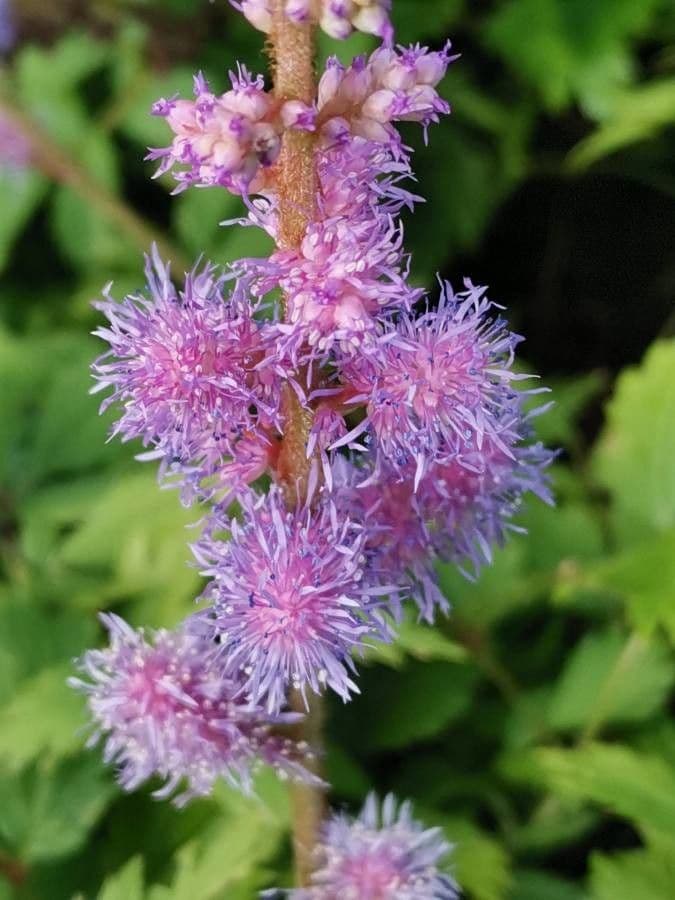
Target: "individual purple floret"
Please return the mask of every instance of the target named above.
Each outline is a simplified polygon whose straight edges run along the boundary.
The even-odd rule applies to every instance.
[[[308,689],[319,694],[327,685],[346,701],[358,689],[352,678],[355,671],[352,653],[361,649],[369,637],[387,638],[387,626],[379,610],[382,596],[395,589],[379,580],[377,586],[364,579],[364,545],[367,537],[363,528],[354,525],[348,517],[339,517],[332,501],[324,497],[290,511],[280,488],[272,486],[267,496],[246,495],[241,498],[243,521],[216,516],[209,532],[192,548],[204,574],[212,579],[203,596],[213,604],[210,616],[229,670],[243,675],[252,703],[265,703],[268,710],[275,713],[283,704],[288,688],[297,688],[305,698]],[[230,531],[230,539],[222,540],[218,531]]]
[[[256,322],[244,286],[236,282],[231,296],[223,296],[225,280],[209,263],[187,275],[184,290],[176,291],[168,272],[155,250],[146,265],[148,295],[131,295],[118,304],[110,296],[94,305],[106,315],[110,324],[94,332],[111,347],[92,367],[97,384],[93,391],[112,390],[101,406],[103,411],[115,403],[123,410],[112,431],[124,440],[139,438],[153,450],[143,456],[162,460],[164,470],[178,469],[193,473],[197,481],[209,477],[225,463],[238,459],[241,440],[258,438],[258,447],[271,446],[266,432],[278,425],[281,387],[277,375],[265,368],[265,341],[261,326]]]
[[[421,616],[432,623],[437,609],[448,611],[448,602],[438,584],[436,566],[437,561],[451,562],[472,579],[482,566],[492,562],[492,547],[503,545],[509,533],[525,530],[515,520],[522,507],[524,496],[529,492],[550,505],[552,498],[546,470],[556,456],[539,443],[531,444],[521,439],[508,455],[487,438],[481,449],[465,456],[462,462],[455,460],[432,464],[415,489],[413,465],[397,469],[387,466],[375,470],[366,463],[355,467],[343,459],[336,459],[333,468],[336,502],[357,521],[367,523],[366,553],[375,583],[385,571],[391,579],[405,587],[400,596],[410,596],[417,605]]]
[[[226,674],[216,644],[184,629],[174,631],[160,630],[146,635],[143,630],[135,630],[115,614],[103,614],[100,618],[110,634],[110,647],[86,652],[78,664],[83,677],[69,679],[70,685],[86,694],[95,729],[89,742],[90,747],[103,740],[105,761],[118,767],[118,781],[129,792],[155,776],[166,782],[154,795],[161,798],[173,795],[178,806],[193,798],[209,794],[220,777],[239,789],[250,790],[252,773],[258,760],[274,767],[280,774],[309,782],[319,781],[302,766],[308,749],[274,733],[271,729],[298,721],[301,717],[294,713],[281,713],[273,716],[243,697],[241,680]]]
[[[453,878],[438,867],[453,848],[445,839],[440,828],[427,829],[412,817],[412,806],[406,801],[399,806],[393,794],[387,795],[382,803],[371,792],[359,817],[352,819],[343,814],[335,814],[325,823],[314,855],[316,866],[308,888],[288,891],[288,900],[457,900],[458,887]]]
[[[328,142],[337,138],[344,138],[349,134],[390,145],[398,153],[401,148],[401,138],[393,123],[399,121],[420,122],[426,130],[429,125],[439,121],[439,117],[450,112],[450,105],[438,95],[436,87],[444,76],[448,66],[457,57],[450,55],[450,43],[442,51],[434,52],[418,45],[407,48],[381,47],[369,57],[357,57],[347,69],[335,58],[331,58],[319,83],[317,127]]]
[[[454,460],[472,469],[486,439],[506,456],[512,455],[512,444],[520,440],[521,397],[513,389],[512,382],[529,377],[512,372],[515,348],[522,339],[508,330],[505,321],[492,313],[495,308],[485,295],[485,289],[465,282],[466,290],[456,295],[449,284],[444,284],[438,308],[420,316],[401,315],[396,324],[385,324],[378,343],[369,345],[360,355],[346,357],[340,372],[347,407],[366,407],[366,417],[336,444],[349,444],[367,434],[372,438],[378,465],[414,466],[416,485],[432,463]]]
[[[259,170],[269,167],[277,160],[281,147],[281,138],[284,128],[314,129],[314,117],[310,108],[296,100],[284,105],[265,90],[263,76],[253,77],[241,66],[237,74],[230,73],[232,89],[220,96],[213,95],[206,80],[201,74],[194,78],[195,100],[161,99],[153,107],[153,114],[165,117],[175,136],[170,147],[151,150],[147,158],[161,161],[157,176],[161,175],[174,168],[179,191],[193,184],[205,186],[219,185],[237,193],[245,193],[260,186],[255,180]]]

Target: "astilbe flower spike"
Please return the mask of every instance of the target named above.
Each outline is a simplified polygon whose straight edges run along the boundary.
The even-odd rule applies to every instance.
[[[308,888],[288,891],[288,900],[457,900],[458,888],[453,878],[438,867],[453,849],[443,836],[440,828],[427,829],[412,817],[412,809],[409,802],[398,803],[393,795],[387,795],[381,803],[371,792],[359,817],[352,819],[343,814],[334,814],[324,825],[314,854],[315,868]]]
[[[110,634],[109,648],[88,651],[78,663],[83,677],[70,679],[70,685],[85,693],[95,725],[90,746],[103,739],[105,761],[117,766],[120,785],[129,792],[153,777],[164,779],[165,785],[154,793],[158,798],[174,795],[176,804],[183,805],[191,798],[209,794],[218,778],[250,791],[252,771],[262,761],[286,776],[317,783],[317,779],[302,764],[308,750],[277,734],[272,729],[299,721],[296,713],[281,712],[273,716],[243,696],[241,682],[233,675],[225,675],[214,643],[185,628],[174,631],[161,630],[147,635],[141,630],[134,630],[117,615],[105,614],[100,618]]]
[[[206,533],[192,548],[204,574],[212,579],[204,594],[214,607],[209,616],[228,670],[243,678],[246,690],[254,703],[264,703],[271,712],[279,711],[290,688],[297,688],[305,698],[308,690],[318,693],[328,686],[346,701],[358,689],[353,679],[355,669],[351,654],[363,648],[369,637],[388,638],[388,625],[380,611],[383,596],[396,590],[395,586],[369,581],[364,577],[366,531],[345,516],[339,516],[332,500],[325,495],[314,502],[311,489],[308,502],[289,510],[281,489],[273,486],[265,497],[247,493],[240,498],[244,520],[222,518],[216,513]],[[222,541],[218,533],[229,530],[230,538]]]

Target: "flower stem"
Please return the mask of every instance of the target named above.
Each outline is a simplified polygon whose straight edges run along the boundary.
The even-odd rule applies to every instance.
[[[278,199],[278,244],[281,249],[296,249],[300,247],[308,226],[316,216],[316,194],[317,184],[314,134],[290,130],[284,134],[277,175]],[[309,104],[314,102],[316,91],[314,26],[310,24],[295,24],[287,19],[283,10],[283,0],[275,0],[271,48],[275,94],[280,101],[299,100]],[[287,384],[284,394],[284,436],[278,459],[277,472],[291,506],[305,498],[312,461],[307,456],[307,443],[312,422],[312,413],[303,407],[291,387]],[[283,300],[285,319],[290,314]]]
[[[148,222],[91,176],[80,164],[33,119],[12,105],[4,97],[0,99],[0,115],[14,127],[30,144],[30,164],[55,182],[71,188],[86,203],[115,225],[145,252],[155,243],[163,257],[173,262],[178,274],[189,270],[189,263],[180,251]]]
[[[300,247],[308,226],[315,219],[317,183],[314,136],[307,132],[287,131],[284,136],[278,168],[278,244],[281,249],[296,249]],[[309,104],[314,102],[316,95],[314,25],[291,23],[284,15],[283,0],[275,0],[271,47],[275,94],[281,100],[300,100]],[[308,479],[312,462],[307,455],[307,443],[313,415],[301,405],[294,391],[286,385],[284,401],[284,433],[277,468],[289,505],[293,506],[306,498]],[[324,811],[324,797],[320,788],[296,784],[291,787],[291,802],[296,879],[298,886],[307,886],[311,877],[313,851],[317,841]],[[321,751],[323,710],[321,698],[311,697],[308,710],[299,692],[293,692],[290,699],[291,708],[307,714],[297,728],[297,740],[306,742],[318,755]],[[284,317],[288,320],[289,312],[283,299]]]

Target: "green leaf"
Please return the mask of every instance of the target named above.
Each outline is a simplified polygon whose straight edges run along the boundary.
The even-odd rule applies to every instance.
[[[89,597],[88,604],[97,607],[128,595],[142,595],[146,601],[144,605],[135,607],[134,612],[140,621],[148,621],[154,626],[173,623],[186,613],[198,590],[199,580],[195,570],[189,566],[188,542],[198,534],[186,529],[194,520],[194,514],[181,507],[176,493],[159,490],[153,472],[147,468],[133,474],[120,476],[103,491],[61,546],[58,558],[80,572],[107,573],[98,595]]]
[[[20,777],[4,775],[0,777],[0,834],[16,857],[27,863],[57,859],[77,851],[85,842],[89,833],[100,817],[114,792],[112,782],[95,757],[88,756],[69,760],[55,767],[42,761],[36,768],[25,771]]]
[[[496,841],[465,820],[449,820],[444,824],[447,837],[455,845],[451,859],[451,870],[464,891],[475,900],[506,900],[511,881],[510,860],[507,851]]]
[[[130,455],[128,449],[106,443],[111,414],[101,417],[98,413],[100,399],[90,395],[91,384],[90,365],[100,349],[93,340],[83,339],[69,341],[69,355],[51,374],[40,395],[40,402],[30,446],[27,451],[25,463],[34,479],[42,481],[55,474],[80,473]],[[41,352],[41,343],[27,349],[34,353]],[[43,352],[50,352],[49,343]]]
[[[513,885],[507,896],[508,900],[589,900],[588,895],[580,888],[570,882],[540,871],[523,869],[515,871]]]
[[[0,762],[12,770],[18,770],[39,756],[46,755],[56,758],[64,756],[79,748],[82,743],[81,729],[85,722],[82,699],[66,684],[67,677],[73,673],[72,665],[62,665],[44,670],[31,679],[23,683],[10,702],[0,709]]]
[[[403,44],[407,44],[425,40],[432,36],[444,37],[448,32],[449,26],[459,18],[464,10],[466,0],[396,0],[392,9],[392,15],[397,41]]]
[[[50,49],[29,45],[23,48],[16,61],[16,79],[18,96],[22,107],[28,112],[62,145],[77,153],[82,135],[87,126],[88,118],[84,106],[77,93],[78,84],[105,62],[108,52],[105,46],[84,33],[70,32]]]
[[[185,191],[174,200],[175,208],[174,218],[176,230],[186,248],[195,255],[203,253],[211,257],[214,246],[222,242],[220,222],[243,216],[242,199],[221,188],[216,187]],[[238,230],[240,226],[231,226]]]
[[[423,661],[438,660],[461,663],[469,659],[467,650],[442,633],[439,626],[431,626],[408,616],[400,626],[395,641],[391,643],[378,643],[366,652],[365,657],[368,662],[378,662],[397,667],[403,665],[408,657]]]
[[[477,627],[484,628],[497,622],[514,610],[531,602],[534,596],[524,588],[523,572],[527,551],[526,540],[515,536],[505,546],[494,551],[492,565],[483,569],[476,581],[469,581],[454,565],[442,564],[437,567],[442,590],[459,618]]]
[[[628,51],[628,43],[631,37],[645,31],[662,0],[596,0],[592,5],[583,0],[510,0],[498,5],[482,30],[488,48],[497,52],[540,97],[549,109],[558,110],[577,98],[591,117],[601,117],[611,110],[617,94],[633,76],[632,61]]]
[[[0,272],[4,269],[9,262],[14,243],[42,200],[47,187],[47,180],[37,172],[29,168],[12,170],[5,166],[0,168],[0,194],[3,199],[2,217],[0,215]]]
[[[537,416],[533,421],[537,437],[549,446],[564,445],[572,447],[577,439],[578,421],[580,416],[603,389],[606,379],[601,372],[591,372],[583,376],[563,379],[547,379],[546,384],[551,390],[550,396],[555,402],[545,415]],[[541,396],[530,399],[527,407],[538,407],[541,403]]]
[[[131,859],[119,872],[107,879],[98,895],[96,900],[143,900],[144,895],[143,862],[142,857],[138,856]]]
[[[525,565],[529,571],[552,573],[560,566],[573,567],[600,556],[604,548],[604,540],[599,516],[585,503],[566,503],[552,507],[534,500],[528,505],[521,522],[528,532],[524,541]],[[556,482],[554,478],[554,495]]]
[[[634,626],[647,636],[661,625],[667,630],[672,640],[675,640],[675,528],[654,539],[633,546],[617,555],[590,565],[566,567],[560,571],[555,597],[564,603],[574,601],[576,596],[595,592],[608,594],[626,603],[629,617]]]
[[[41,608],[30,594],[22,596],[16,591],[0,592],[0,703],[5,704],[21,693],[21,685],[41,671],[69,661],[95,640],[96,629],[93,620],[76,612]]]
[[[557,730],[587,729],[596,733],[606,724],[644,721],[654,715],[666,701],[675,680],[675,664],[670,653],[657,642],[649,643],[637,634],[627,638],[614,629],[601,632],[589,632],[575,647],[555,687],[548,706],[548,725]]]
[[[369,790],[370,784],[366,773],[350,754],[334,742],[330,742],[327,747],[324,764],[325,770],[325,777],[332,789],[337,795],[350,798],[359,803]]]
[[[652,138],[665,128],[675,123],[675,78],[654,81],[625,92],[616,102],[609,117],[592,133],[575,146],[568,156],[568,166],[573,171],[583,170],[599,160],[632,144]]]
[[[133,269],[137,266],[138,247],[106,213],[107,204],[98,202],[95,196],[84,196],[67,185],[57,189],[54,199],[51,223],[55,240],[68,259],[77,269],[101,271],[127,267]],[[111,140],[87,122],[78,134],[77,159],[95,184],[115,194],[119,189],[119,177],[116,153]]]
[[[334,710],[339,733],[348,728],[361,750],[369,752],[395,749],[433,737],[465,712],[470,704],[477,678],[475,670],[470,667],[441,662],[409,662],[403,669],[397,670],[374,667],[363,671],[360,684],[362,694],[348,705],[348,714]]]
[[[532,775],[563,798],[587,800],[607,808],[617,815],[630,819],[647,836],[675,840],[675,770],[659,757],[635,752],[626,746],[593,743],[571,750],[544,748],[535,750],[531,758],[537,772]]]
[[[675,526],[675,467],[672,463],[672,451],[675,444],[675,392],[671,389],[675,379],[675,340],[655,342],[639,367],[626,370],[619,378],[615,395],[607,410],[607,424],[592,460],[594,473],[600,482],[611,492],[613,501],[613,520],[620,539],[625,543],[645,538],[650,533],[657,534]]]
[[[675,895],[675,858],[671,852],[665,853],[652,850],[641,850],[610,856],[595,853],[591,858],[591,868],[590,883],[592,900],[671,900]]]
[[[557,0],[509,0],[497,7],[483,29],[483,37],[488,47],[496,51],[528,82],[538,90],[547,106],[554,108],[564,105],[569,95],[569,73],[573,66],[572,51],[565,37],[562,11]],[[523,41],[525,33],[529,39]]]
[[[264,877],[259,865],[274,855],[283,832],[278,818],[259,801],[237,797],[223,809],[223,813],[206,834],[184,846],[176,855],[176,870],[170,887],[153,886],[148,893],[148,900],[212,900],[230,897],[230,891],[240,888],[252,878],[257,882],[257,876]]]

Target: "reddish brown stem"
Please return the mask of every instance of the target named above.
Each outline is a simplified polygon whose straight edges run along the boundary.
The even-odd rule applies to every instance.
[[[300,247],[308,226],[316,214],[316,186],[315,137],[307,132],[288,131],[284,136],[278,168],[279,235],[278,242],[281,249],[296,249]],[[316,84],[314,66],[314,27],[309,24],[298,25],[287,20],[283,13],[283,0],[275,0],[271,47],[275,93],[280,101],[295,100],[311,103],[315,100]],[[311,461],[307,456],[307,445],[313,414],[301,405],[292,389],[287,385],[284,398],[284,433],[277,464],[277,473],[286,493],[287,501],[292,507],[306,498]],[[291,790],[296,880],[299,886],[308,886],[312,869],[312,858],[324,812],[324,796],[319,789],[295,784]],[[307,714],[297,729],[297,739],[310,745],[317,753],[321,751],[322,706],[319,698],[313,698],[307,711],[301,697],[295,691],[291,697],[291,707]],[[288,320],[288,310],[284,301],[284,315]]]

